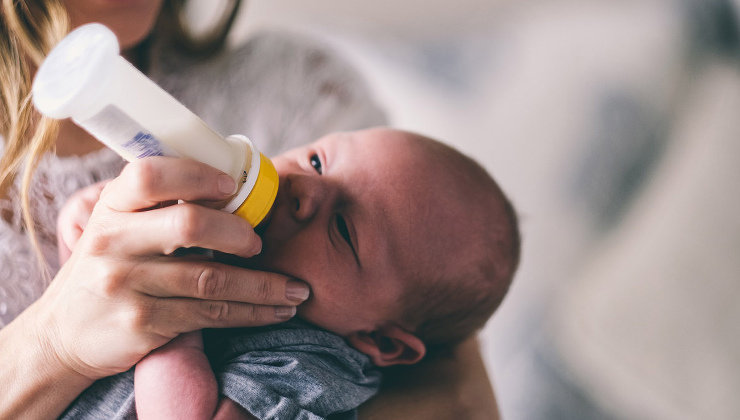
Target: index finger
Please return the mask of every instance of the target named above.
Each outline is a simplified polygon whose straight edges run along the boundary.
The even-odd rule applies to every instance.
[[[236,189],[236,183],[230,176],[206,164],[190,159],[157,156],[138,160],[130,163],[126,166],[119,176],[107,184],[100,195],[100,201],[113,210],[127,212],[147,209],[164,202],[182,200],[187,201],[210,200],[223,200],[234,194]]]
[[[310,290],[307,285],[288,276],[276,273],[252,270],[209,261],[197,260],[169,257],[160,257],[159,259],[138,265],[131,277],[133,281],[132,287],[140,292],[157,297],[185,297],[206,300],[221,300],[266,305],[296,306],[309,298]]]

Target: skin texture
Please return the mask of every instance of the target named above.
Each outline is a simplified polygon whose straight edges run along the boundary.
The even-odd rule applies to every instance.
[[[275,158],[274,163],[280,175],[280,185],[270,224],[263,236],[264,252],[253,262],[259,267],[290,274],[307,282],[314,294],[299,310],[301,316],[311,322],[345,336],[358,331],[372,331],[395,318],[398,312],[397,300],[404,290],[399,265],[416,263],[410,251],[398,250],[399,232],[394,226],[408,223],[409,210],[401,196],[406,192],[397,187],[397,180],[403,176],[406,161],[403,150],[383,150],[397,133],[383,130],[333,134],[305,147],[293,150]]]
[[[212,262],[168,256],[177,248],[195,246],[213,249],[248,257],[260,251],[260,239],[245,221],[234,215],[197,205],[188,205],[159,208],[161,203],[169,203],[180,199],[214,201],[222,199],[233,192],[234,184],[230,177],[206,165],[185,159],[153,158],[129,165],[120,176],[106,185],[72,254],[40,299],[0,332],[0,352],[7,356],[5,369],[0,372],[0,382],[6,391],[0,395],[0,412],[10,417],[52,417],[58,415],[91,381],[126,370],[148,353],[181,333],[209,327],[262,325],[282,321],[291,316],[300,299],[288,297],[287,290],[301,285],[283,275],[253,271]],[[237,231],[246,241],[235,244],[231,238]],[[37,395],[45,395],[41,402]]]
[[[405,141],[410,134],[388,129],[375,129],[356,132],[332,134],[308,146],[296,149],[275,158],[274,163],[281,177],[281,186],[270,224],[263,236],[264,252],[253,261],[254,265],[262,269],[284,273],[309,283],[313,295],[299,309],[300,317],[345,337],[356,347],[371,356],[377,365],[384,366],[399,363],[415,363],[426,353],[423,344],[410,332],[414,326],[399,323],[403,292],[407,285],[402,267],[419,266],[435,256],[434,250],[414,241],[426,239],[409,231],[428,225],[434,213],[421,217],[408,206],[408,201],[418,197],[426,197],[429,186],[423,182],[398,183],[404,179],[423,178],[430,170],[421,159],[413,159],[418,145],[413,142]],[[393,345],[380,346],[382,340]]]
[[[378,366],[417,362],[425,352],[424,347],[413,334],[418,325],[401,315],[415,294],[450,281],[449,290],[491,291],[494,296],[503,296],[515,265],[511,256],[511,230],[505,208],[505,198],[492,180],[476,166],[452,150],[416,134],[385,128],[331,134],[313,143],[278,156],[273,160],[281,182],[271,221],[263,235],[263,253],[247,262],[246,266],[283,273],[306,282],[312,289],[311,297],[297,309],[300,317],[349,339],[352,345],[371,356]],[[488,271],[479,275],[481,265]]]
[[[161,9],[163,0],[64,0],[64,4],[68,12],[73,27],[92,22],[103,23],[115,32],[119,40],[122,50],[127,50],[142,41],[152,30]]]
[[[346,337],[353,346],[366,353],[380,366],[416,363],[424,352],[424,345],[393,318],[404,304],[402,291],[407,280],[401,268],[440,259],[455,269],[455,259],[439,254],[444,248],[425,246],[414,241],[427,240],[424,235],[403,236],[426,229],[429,222],[445,215],[475,208],[470,202],[446,201],[422,215],[407,205],[407,200],[427,197],[429,189],[441,182],[434,176],[436,165],[423,159],[424,150],[412,134],[386,129],[375,129],[330,135],[312,144],[288,152],[273,159],[281,179],[281,189],[273,209],[271,223],[264,234],[262,255],[245,261],[249,265],[285,272],[308,283],[312,289],[312,297],[299,307],[299,314],[307,320]],[[202,350],[202,337],[191,333],[180,337],[154,352],[137,365],[135,385],[139,418],[210,418],[214,413],[218,398],[214,375]],[[443,368],[425,374],[443,378],[455,374],[457,352],[453,356],[439,359],[437,363]],[[464,390],[473,408],[478,402],[473,396],[492,392],[484,374],[473,389]],[[442,402],[426,408],[453,410],[454,406]],[[223,401],[218,410],[234,410],[233,402]],[[404,383],[402,375],[392,380],[397,386]],[[412,400],[395,397],[399,401],[408,403]],[[398,179],[410,180],[399,184]],[[400,244],[410,248],[398,249]],[[480,362],[474,369],[482,369]]]
[[[141,419],[211,419],[215,415],[219,399],[218,384],[205,355],[201,331],[196,331],[179,336],[166,345],[151,353],[135,366],[135,396],[137,416]]]
[[[238,325],[244,323],[269,323],[279,320],[274,306],[254,307],[254,303],[273,305],[294,305],[299,303],[286,297],[287,278],[283,276],[273,285],[259,285],[276,278],[267,274],[250,272],[209,262],[170,257],[173,251],[181,247],[199,246],[249,257],[260,250],[260,241],[249,225],[238,217],[197,205],[187,205],[156,208],[160,203],[169,202],[175,197],[185,200],[217,199],[233,185],[211,168],[196,162],[169,158],[154,158],[128,165],[120,176],[107,184],[73,253],[41,300],[45,307],[55,307],[60,326],[77,325],[100,333],[62,336],[62,350],[71,355],[79,372],[91,378],[106,376],[127,369],[149,351],[164,344],[180,333],[201,328],[210,323]],[[228,236],[239,231],[246,239],[245,243],[235,244]],[[192,195],[193,190],[208,191],[207,195]],[[188,296],[204,298],[204,301],[181,299]],[[226,298],[235,303],[215,302]],[[108,346],[101,348],[99,342],[107,342]],[[212,177],[203,177],[206,170]],[[89,308],[89,314],[79,308]]]

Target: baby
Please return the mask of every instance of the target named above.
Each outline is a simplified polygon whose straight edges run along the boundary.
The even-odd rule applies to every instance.
[[[263,234],[263,252],[245,261],[225,256],[225,260],[255,269],[278,272],[305,281],[311,288],[310,297],[298,308],[296,320],[270,327],[206,331],[206,348],[200,332],[185,334],[147,356],[135,367],[135,383],[130,372],[95,383],[64,415],[71,417],[127,417],[135,397],[135,410],[140,418],[212,418],[223,396],[257,418],[323,418],[330,415],[352,417],[355,408],[376,393],[380,379],[377,367],[416,363],[431,351],[456,344],[481,328],[505,296],[519,260],[519,236],[515,213],[499,187],[478,164],[448,146],[412,133],[382,128],[331,134],[307,146],[292,150],[272,159],[280,177],[280,186],[269,224]]]

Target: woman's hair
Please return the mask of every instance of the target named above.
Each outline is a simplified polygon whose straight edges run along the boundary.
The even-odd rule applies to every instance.
[[[29,190],[35,169],[41,157],[46,153],[53,150],[58,132],[58,122],[42,116],[35,111],[30,100],[32,76],[47,54],[70,30],[70,23],[62,0],[2,0],[0,12],[0,135],[4,140],[4,150],[0,162],[0,197],[5,197],[22,167],[21,202],[24,223],[34,248],[41,259],[41,253],[35,235],[35,228],[30,210]],[[185,5],[188,0],[165,0],[161,13],[151,36],[137,47],[136,55],[144,59],[153,36],[163,38],[188,54],[204,56],[214,53],[223,46],[242,0],[232,0],[224,10],[221,18],[211,31],[199,37],[192,36],[185,18]],[[146,67],[146,60],[138,65]]]

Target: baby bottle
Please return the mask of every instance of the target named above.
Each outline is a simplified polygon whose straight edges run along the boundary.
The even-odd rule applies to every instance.
[[[121,56],[118,41],[114,33],[102,24],[93,23],[81,26],[68,34],[50,53],[37,71],[32,88],[34,106],[44,115],[56,119],[71,118],[77,124],[128,161],[149,156],[168,156],[189,158],[203,162],[232,176],[238,185],[236,193],[222,209],[239,215],[255,227],[268,215],[276,196],[279,181],[274,165],[243,135],[232,135],[224,138],[209,127],[198,117],[143,74]]]

